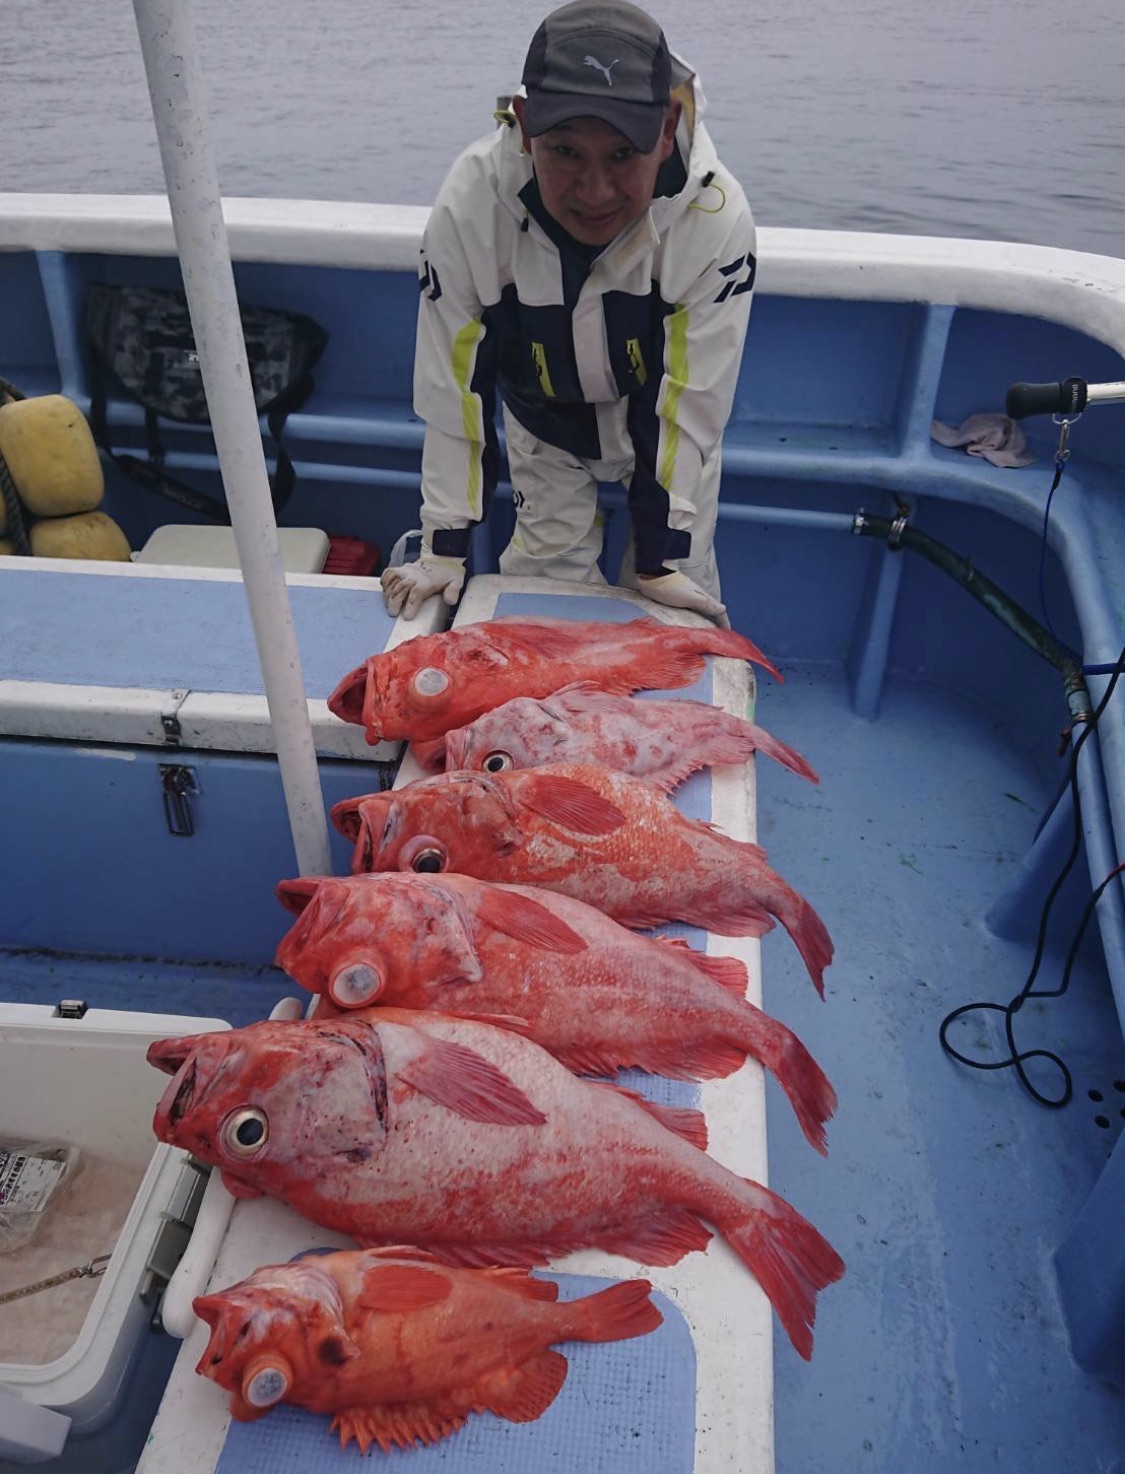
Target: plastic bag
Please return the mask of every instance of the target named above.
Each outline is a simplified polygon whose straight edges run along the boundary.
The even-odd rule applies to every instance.
[[[76,1171],[80,1154],[77,1148],[66,1144],[0,1140],[0,1253],[12,1252],[30,1242],[58,1205],[64,1188]]]

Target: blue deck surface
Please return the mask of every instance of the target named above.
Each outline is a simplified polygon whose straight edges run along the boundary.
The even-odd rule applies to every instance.
[[[838,945],[822,1002],[777,934],[763,940],[764,1006],[799,1035],[835,1084],[841,1105],[829,1128],[829,1160],[810,1154],[774,1081],[766,1082],[771,1186],[807,1211],[848,1263],[845,1278],[821,1297],[812,1363],[800,1363],[782,1334],[775,1332],[777,1474],[1010,1474],[1125,1471],[1125,1398],[1074,1365],[1061,1319],[1051,1258],[1125,1124],[1125,1048],[1100,957],[1091,950],[1075,972],[1068,997],[1030,1005],[1017,1022],[1021,1046],[1057,1049],[1074,1073],[1075,1099],[1062,1111],[1046,1111],[1023,1092],[1011,1072],[972,1072],[946,1058],[938,1043],[938,1025],[951,1008],[981,999],[1008,1002],[1026,979],[1032,948],[989,935],[981,920],[1030,841],[1053,778],[1026,752],[998,740],[990,712],[925,685],[893,683],[875,723],[850,715],[839,668],[786,665],[786,684],[763,692],[756,720],[803,751],[823,777],[817,790],[766,762],[758,762],[759,836],[774,865],[818,907]],[[1042,987],[1057,987],[1063,959],[1056,946],[1043,964]],[[965,1047],[995,1043],[993,1025],[970,1027]]]
[[[5,631],[0,656],[0,679],[155,689],[189,689],[207,692],[261,694],[264,688],[243,584],[217,579],[103,576],[57,571],[21,571],[0,580],[0,627]],[[289,585],[289,594],[307,694],[315,698],[327,697],[345,673],[385,646],[394,622],[386,613],[379,590]]]

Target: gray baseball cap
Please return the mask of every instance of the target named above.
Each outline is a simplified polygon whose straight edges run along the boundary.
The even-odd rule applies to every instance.
[[[620,132],[639,152],[648,153],[656,146],[670,99],[672,64],[664,34],[656,21],[628,0],[574,0],[549,14],[534,34],[526,59],[522,78],[527,94],[523,128],[532,138],[581,115],[598,117]]]

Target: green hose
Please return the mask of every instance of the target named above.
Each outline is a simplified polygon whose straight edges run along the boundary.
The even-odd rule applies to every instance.
[[[853,521],[853,534],[881,538],[895,551],[904,546],[918,553],[953,579],[1027,645],[1062,674],[1067,705],[1075,722],[1087,722],[1093,713],[1079,655],[1065,646],[1008,595],[963,557],[929,535],[907,524],[904,516],[893,519],[858,512]]]

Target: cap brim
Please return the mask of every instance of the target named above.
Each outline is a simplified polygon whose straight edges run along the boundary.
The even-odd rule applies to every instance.
[[[523,128],[529,137],[536,137],[562,124],[581,117],[596,117],[607,123],[626,138],[639,152],[647,154],[655,148],[659,139],[667,109],[665,104],[634,103],[596,96],[529,90],[524,107]]]

